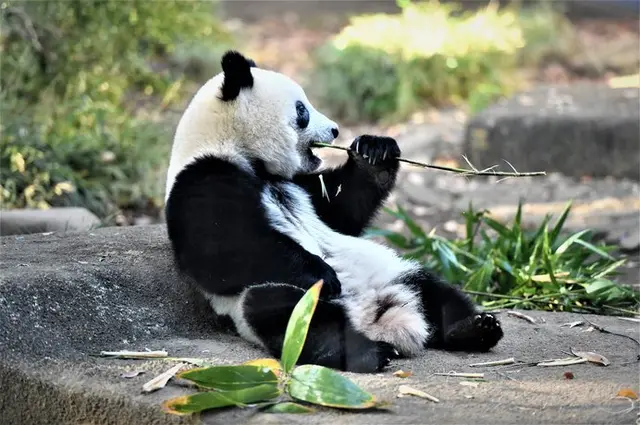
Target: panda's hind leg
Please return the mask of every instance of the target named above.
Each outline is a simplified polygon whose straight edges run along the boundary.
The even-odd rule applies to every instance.
[[[439,348],[449,351],[484,352],[489,350],[497,344],[504,335],[500,323],[494,315],[480,311],[470,298],[458,288],[448,283],[426,270],[422,270],[413,277],[414,283],[420,285],[427,319],[435,329],[433,335],[427,343],[427,348]]]
[[[373,341],[354,329],[347,318],[343,307],[335,303],[321,299],[318,303],[311,321],[306,341],[297,364],[313,364],[350,372],[370,373],[379,371],[388,365],[391,359],[398,356],[397,351],[389,344]],[[254,335],[274,357],[280,358],[286,329],[291,313],[305,291],[293,285],[266,283],[249,288],[243,298],[242,307],[244,320]]]

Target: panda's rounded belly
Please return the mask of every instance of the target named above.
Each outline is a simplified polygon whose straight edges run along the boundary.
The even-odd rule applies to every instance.
[[[416,263],[401,258],[394,251],[387,247],[370,240],[342,235],[336,233],[331,240],[322,241],[321,249],[325,255],[325,260],[335,271],[345,293],[359,292],[365,290],[378,290],[418,267]]]

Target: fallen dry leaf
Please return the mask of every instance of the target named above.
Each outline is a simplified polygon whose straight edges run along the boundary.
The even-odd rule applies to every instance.
[[[399,392],[398,396],[410,395],[426,399],[434,402],[439,404],[439,399],[429,394],[406,385],[401,385],[398,390]]]
[[[567,327],[571,328],[584,325],[586,323],[583,321],[574,321],[576,322],[571,322],[565,323],[560,325],[560,327]]]
[[[573,358],[555,359],[538,363],[537,362],[537,366],[549,367],[554,366],[564,366],[578,364],[587,362],[587,360],[583,358],[577,358]]]
[[[471,381],[463,381],[459,382],[459,384],[464,386],[477,387],[479,386],[479,382]]]
[[[135,371],[130,371],[122,373],[120,376],[123,378],[133,378],[141,374],[145,373],[145,371],[143,370],[133,370]]]
[[[183,367],[187,365],[187,363],[181,363],[174,366],[168,370],[157,376],[143,385],[142,390],[145,393],[152,392],[165,387],[168,381]]]
[[[605,366],[609,366],[610,362],[607,358],[599,354],[592,352],[578,351],[574,351],[572,347],[570,350],[572,354],[576,356],[587,360],[593,363],[599,364]]]
[[[395,372],[394,371],[393,376],[401,378],[406,378],[412,375],[412,372],[408,371],[406,372],[402,370],[399,370]]]
[[[623,397],[635,400],[638,399],[638,394],[634,391],[633,390],[628,388],[624,388],[624,389],[619,390],[616,396],[621,397]]]
[[[513,311],[507,311],[506,313],[511,316],[519,318],[529,322],[533,324],[537,324],[536,320],[530,316],[524,314],[519,312]]]

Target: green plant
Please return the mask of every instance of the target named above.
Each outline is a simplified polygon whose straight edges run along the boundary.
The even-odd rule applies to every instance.
[[[393,121],[404,118],[425,105],[439,106],[464,103],[471,98],[473,113],[497,97],[510,94],[519,87],[518,64],[533,60],[527,45],[531,41],[539,52],[558,42],[543,34],[559,19],[551,8],[535,8],[522,13],[517,7],[499,8],[492,3],[480,10],[472,13],[460,13],[454,4],[441,4],[436,1],[421,2],[399,1],[402,12],[397,15],[379,14],[353,17],[348,26],[315,53],[316,65],[309,93],[344,121],[371,120]]]
[[[228,38],[215,19],[213,1],[161,1],[132,0],[125,2],[115,0],[83,1],[54,0],[40,2],[22,1],[3,1],[0,6],[3,24],[0,28],[1,63],[0,84],[1,121],[0,126],[0,200],[3,208],[44,208],[61,205],[85,206],[105,219],[121,209],[160,204],[163,187],[162,178],[170,146],[170,130],[158,123],[166,107],[181,101],[185,94],[183,75],[189,70],[178,61],[172,60],[177,46],[211,43],[211,39],[219,41],[218,48],[228,42]]]
[[[380,229],[369,231],[369,236],[381,236],[394,246],[401,249],[406,257],[424,261],[425,265],[440,273],[452,283],[459,284],[486,308],[506,308],[511,307],[560,311],[613,312],[631,314],[640,301],[640,293],[630,287],[617,284],[608,279],[625,260],[617,260],[610,255],[613,247],[591,242],[590,231],[584,230],[565,237],[563,227],[572,207],[569,203],[553,227],[548,227],[552,216],[548,215],[536,230],[526,230],[522,225],[522,205],[520,204],[511,225],[503,224],[490,217],[487,211],[474,211],[471,206],[463,213],[466,223],[466,238],[451,241],[436,235],[434,231],[427,233],[400,207],[387,211],[406,225],[409,235]]]
[[[318,301],[323,282],[319,281],[308,290],[295,307],[288,322],[280,361],[268,358],[254,360],[240,365],[199,367],[180,373],[178,377],[188,380],[205,391],[168,400],[163,403],[163,409],[170,414],[190,414],[217,408],[233,406],[239,407],[256,406],[265,412],[276,413],[307,413],[314,412],[312,408],[283,397],[287,396],[300,402],[342,409],[368,409],[382,406],[374,396],[366,392],[350,380],[333,370],[325,367],[314,365],[296,365],[306,339],[310,323]]]

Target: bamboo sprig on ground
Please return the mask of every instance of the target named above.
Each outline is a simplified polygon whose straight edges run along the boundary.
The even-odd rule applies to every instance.
[[[518,172],[510,163],[505,160],[511,167],[514,171],[513,172],[495,171],[494,169],[497,165],[481,170],[477,169],[465,158],[471,169],[441,166],[423,163],[403,158],[398,158],[399,161],[424,168],[434,169],[456,173],[465,176],[493,176],[509,178],[510,177],[521,177],[542,176],[547,174],[543,171],[529,172]],[[325,143],[316,142],[312,143],[312,147],[325,148],[331,148],[346,151],[350,151],[350,148]]]

